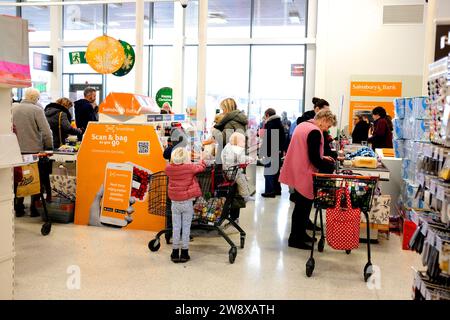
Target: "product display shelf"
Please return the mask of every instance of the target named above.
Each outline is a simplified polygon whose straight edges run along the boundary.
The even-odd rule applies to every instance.
[[[14,244],[14,226],[13,203],[13,168],[18,162],[22,162],[20,155],[10,153],[11,149],[16,150],[18,147],[16,138],[16,145],[10,145],[6,141],[11,141],[12,137],[11,89],[3,86],[0,89],[0,139],[2,146],[0,158],[4,160],[0,162],[0,254],[0,299],[13,299],[14,295],[14,259],[15,255]]]

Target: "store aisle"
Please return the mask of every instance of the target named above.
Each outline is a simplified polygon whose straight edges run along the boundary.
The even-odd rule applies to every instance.
[[[324,253],[316,255],[316,268],[312,279],[305,276],[305,265],[309,252],[286,247],[292,208],[286,188],[281,199],[264,199],[257,195],[256,199],[241,215],[241,224],[247,232],[246,249],[239,249],[235,264],[228,263],[228,244],[220,237],[197,237],[191,244],[191,261],[186,264],[173,264],[169,258],[171,247],[163,243],[159,252],[151,253],[147,248],[148,241],[154,237],[152,233],[140,231],[124,231],[82,226],[55,224],[50,235],[46,237],[41,236],[39,218],[16,218],[16,276],[15,299],[410,299],[413,276],[411,265],[418,269],[421,257],[411,252],[401,250],[401,238],[392,234],[390,240],[382,239],[378,245],[373,246],[373,263],[381,269],[381,288],[369,289],[363,279],[362,271],[366,261],[366,245],[348,255],[326,247]],[[78,266],[81,273],[81,289],[68,289],[67,284],[71,266]],[[263,186],[262,173],[258,167],[258,192]],[[237,233],[231,236],[238,243],[239,237]]]

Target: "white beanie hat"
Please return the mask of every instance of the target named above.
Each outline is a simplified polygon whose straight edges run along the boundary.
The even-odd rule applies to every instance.
[[[187,149],[180,147],[173,149],[171,156],[171,162],[174,164],[180,164],[189,163],[190,161],[190,154]]]

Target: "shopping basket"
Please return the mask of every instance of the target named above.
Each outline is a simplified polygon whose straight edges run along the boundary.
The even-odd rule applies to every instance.
[[[368,261],[364,268],[364,279],[366,282],[373,273],[373,269],[371,261],[370,238],[370,228],[369,213],[371,209],[373,197],[378,183],[379,177],[366,176],[325,174],[314,174],[313,178],[314,188],[314,202],[315,212],[314,223],[316,226],[318,217],[320,218],[321,237],[318,243],[318,251],[323,252],[325,244],[325,237],[322,211],[327,209],[334,208],[337,202],[337,196],[344,193],[340,191],[347,189],[350,195],[352,208],[358,208],[365,215],[367,223],[367,249]],[[306,264],[306,274],[309,278],[315,269],[314,250],[315,245],[313,241],[310,257]],[[313,235],[315,239],[316,230],[314,228]],[[347,255],[351,253],[351,250],[346,250]]]
[[[207,167],[204,172],[199,173],[196,177],[199,183],[203,195],[194,201],[194,216],[191,229],[198,229],[212,231],[214,230],[226,240],[230,246],[229,255],[229,262],[234,263],[237,253],[237,247],[229,237],[223,230],[222,225],[226,220],[240,232],[240,247],[244,249],[246,234],[244,230],[229,217],[230,210],[232,203],[237,191],[236,179],[240,166],[235,166],[225,169],[220,165],[213,165]],[[159,172],[151,175],[149,185],[149,213],[154,215],[165,216],[166,220],[165,229],[159,231],[155,238],[150,241],[148,245],[150,251],[154,252],[159,250],[160,246],[160,238],[164,233],[168,245],[172,234],[171,211],[171,202],[167,194],[168,188],[168,178],[164,172]]]

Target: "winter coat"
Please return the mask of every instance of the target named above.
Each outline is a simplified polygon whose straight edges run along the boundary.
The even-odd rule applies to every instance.
[[[363,121],[359,121],[355,126],[352,133],[352,142],[356,144],[360,144],[363,141],[368,141],[368,137],[370,126],[367,122]]]
[[[380,118],[374,122],[374,131],[372,137],[368,138],[368,142],[372,143],[372,147],[374,150],[378,148],[393,148],[393,136],[391,128],[389,126],[388,121],[384,118]]]
[[[45,115],[53,134],[53,145],[54,149],[58,149],[65,141],[68,135],[76,135],[80,132],[76,129],[71,126],[72,116],[67,108],[55,103],[51,103],[45,107]],[[61,121],[59,120],[61,115]]]
[[[311,111],[304,112],[302,116],[297,119],[297,125],[301,124],[303,122],[308,121],[314,118],[316,114],[314,110],[309,110]]]
[[[247,116],[243,112],[239,110],[235,110],[225,114],[221,122],[213,127],[217,129],[222,132],[223,140],[223,148],[229,141],[229,139],[232,134],[237,131],[245,135],[246,135],[248,120]]]
[[[195,175],[204,171],[206,166],[206,165],[203,161],[199,164],[170,164],[166,166],[165,172],[169,179],[168,192],[169,199],[173,201],[184,201],[196,198],[201,196],[202,194],[200,186],[195,176]]]
[[[98,121],[98,118],[93,106],[92,105],[88,100],[84,99],[80,99],[74,103],[75,115],[75,119],[77,127],[83,130],[83,134],[87,127],[89,122],[92,121]]]
[[[16,133],[20,148],[22,153],[38,153],[45,150],[53,150],[53,141],[52,132],[46,119],[43,108],[27,100],[22,100],[22,102],[18,104],[13,104],[12,111],[13,123],[16,128],[17,133]]]
[[[273,115],[267,119],[264,128],[265,132],[263,136],[262,148],[260,152],[261,155],[269,158],[279,156],[282,152],[286,151],[286,138],[284,132],[284,128],[281,121],[281,117],[277,115]],[[275,144],[272,144],[276,142],[273,140],[277,137],[276,134],[278,135],[278,142]],[[277,151],[276,154],[272,155],[272,151]]]

